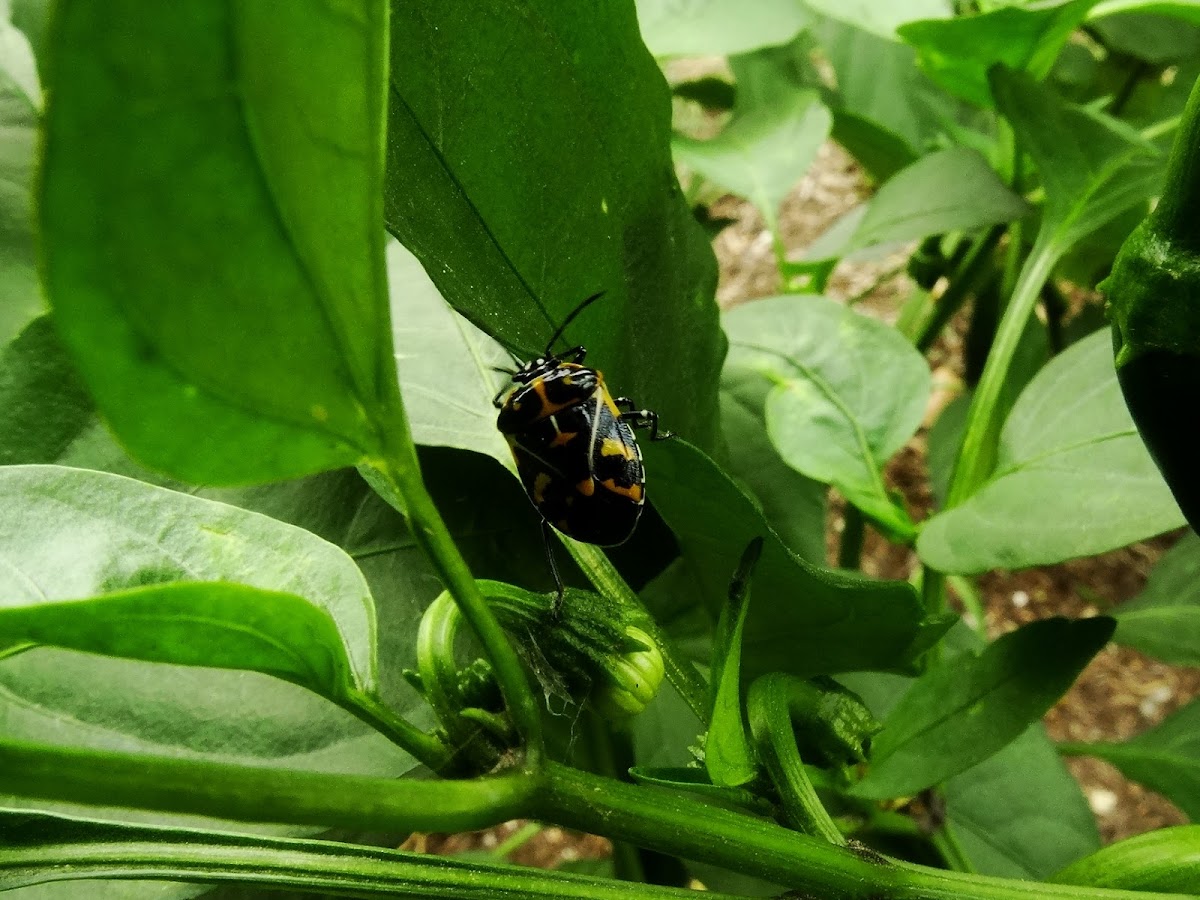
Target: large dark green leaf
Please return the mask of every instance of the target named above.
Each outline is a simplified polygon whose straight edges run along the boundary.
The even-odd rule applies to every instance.
[[[974,573],[993,568],[1021,568],[1104,552],[1182,525],[1184,518],[1138,434],[1122,397],[1112,365],[1111,341],[1107,328],[1071,346],[1042,369],[1018,399],[1001,432],[996,469],[989,480],[968,501],[926,521],[916,547],[925,562],[944,572]]]
[[[716,438],[717,382],[724,348],[714,301],[715,263],[707,239],[679,193],[670,155],[670,106],[668,85],[641,41],[632,2],[570,6],[549,0],[494,1],[466,4],[423,0],[393,5],[386,226],[420,259],[447,302],[519,354],[538,354],[564,316],[586,296],[606,291],[567,331],[565,342],[588,345],[588,361],[603,370],[612,389],[658,411],[667,426],[706,447]]]
[[[1115,624],[1111,619],[1097,618],[1074,621],[1058,618],[1035,622],[999,639],[976,656],[963,654],[929,668],[894,708],[873,745],[869,774],[853,789],[857,795],[880,798],[909,795],[947,779],[984,760],[1016,739],[1068,689],[1077,675],[1110,638]]]
[[[192,1],[149,7],[133,0],[103,4],[67,0],[58,7],[47,117],[41,221],[47,287],[63,337],[108,422],[137,457],[153,467],[193,481],[224,483],[274,479],[352,463],[378,451],[381,439],[373,422],[393,371],[387,337],[381,211],[386,10],[377,3],[336,12],[320,0],[300,0],[277,7]]]
[[[929,367],[919,353],[894,329],[821,297],[778,297],[746,304],[725,315],[723,320],[731,342],[730,366],[755,372],[773,386],[765,402],[766,426],[774,447],[788,464],[811,479],[835,485],[853,504],[894,533],[911,536],[914,527],[906,514],[889,496],[882,475],[883,464],[914,434],[924,413],[930,387]]]
[[[0,544],[3,548],[2,604],[11,608],[34,608],[46,602],[150,589],[175,581],[240,582],[253,588],[302,597],[335,625],[357,684],[370,691],[375,685],[374,615],[367,585],[349,557],[314,534],[258,514],[108,474],[50,466],[21,466],[0,469],[6,504],[0,514]],[[144,748],[162,752],[222,755],[267,764],[368,772],[402,772],[413,763],[342,710],[298,687],[259,674],[136,662],[51,649],[33,649],[0,662],[0,714],[10,737],[104,748]]]
[[[953,94],[981,106],[991,105],[987,73],[992,64],[1002,63],[1011,69],[1027,71],[1039,80],[1048,73],[1064,44],[1097,0],[1074,0],[1034,6],[1003,6],[978,15],[908,23],[898,29],[900,36],[916,48],[920,64],[931,79]]]
[[[1118,624],[1113,640],[1174,665],[1200,666],[1200,538],[1190,531],[1155,566],[1142,593],[1113,611]]]
[[[1193,701],[1157,726],[1124,743],[1093,743],[1070,745],[1066,748],[1071,754],[1094,756],[1112,763],[1128,777],[1158,792],[1170,800],[1192,820],[1200,819],[1200,701]]]
[[[982,874],[1039,881],[1099,847],[1100,841],[1094,817],[1079,786],[1061,760],[1040,723],[1034,725],[1012,743],[983,762],[948,780],[944,786],[947,824],[976,869]]]
[[[802,676],[854,670],[902,670],[943,633],[949,621],[923,622],[921,605],[911,585],[903,582],[877,581],[812,566],[789,551],[741,489],[707,457],[681,440],[649,443],[644,448],[649,480],[648,495],[679,539],[687,566],[695,580],[697,596],[715,617],[724,602],[730,579],[737,567],[742,549],[756,536],[766,540],[754,578],[754,603],[748,614],[743,641],[743,680],[776,670]]]

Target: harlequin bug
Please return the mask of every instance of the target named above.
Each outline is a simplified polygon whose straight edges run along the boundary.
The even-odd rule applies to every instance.
[[[615,547],[630,538],[645,503],[645,472],[633,429],[650,428],[650,440],[671,438],[670,432],[659,433],[657,413],[636,407],[627,397],[612,398],[599,371],[582,365],[587,349],[578,345],[558,355],[551,350],[573,319],[604,292],[587,297],[560,325],[541,356],[519,365],[510,382],[493,400],[499,411],[497,426],[509,445],[525,490],[546,524],[582,542]]]

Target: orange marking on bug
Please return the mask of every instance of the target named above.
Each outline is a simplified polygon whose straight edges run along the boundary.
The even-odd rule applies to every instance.
[[[643,487],[639,484],[634,484],[627,488],[616,484],[615,479],[607,479],[602,482],[603,487],[612,492],[625,496],[639,504],[643,498]]]
[[[552,484],[552,480],[551,476],[544,472],[539,472],[535,479],[532,494],[535,503],[540,505],[544,502],[546,489]]]
[[[550,401],[547,394],[544,381],[539,378],[532,383],[532,387],[540,402],[541,406],[539,417],[544,418],[554,414],[572,405],[571,403],[557,404]]]
[[[601,456],[618,456],[628,459],[633,459],[633,452],[631,448],[622,441],[615,438],[609,437],[604,440],[601,445]]]
[[[592,496],[595,491],[595,484],[592,478],[589,477],[582,480],[576,484],[576,490],[584,496]]]
[[[621,414],[620,410],[616,405],[611,394],[607,389],[598,373],[599,387],[598,389],[602,397],[604,403],[612,414],[614,418],[620,418]]]
[[[578,432],[558,432],[550,444],[551,447],[561,447],[566,445],[573,439],[578,436]]]

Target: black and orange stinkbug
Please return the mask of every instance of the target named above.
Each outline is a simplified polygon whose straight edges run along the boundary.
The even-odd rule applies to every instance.
[[[671,438],[670,432],[659,432],[657,413],[639,408],[628,398],[611,396],[600,371],[582,365],[587,349],[577,345],[557,355],[551,351],[565,329],[590,304],[604,295],[602,291],[585,299],[561,323],[541,356],[521,364],[511,375],[511,383],[495,397],[494,404],[499,410],[497,425],[511,449],[524,489],[546,524],[579,541],[602,546],[620,545],[631,536],[645,504],[645,471],[633,429],[650,428],[650,440]]]

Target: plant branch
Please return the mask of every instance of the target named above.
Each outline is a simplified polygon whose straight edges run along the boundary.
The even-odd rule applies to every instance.
[[[468,780],[419,781],[246,766],[195,759],[55,747],[0,739],[0,793],[45,800],[204,815],[246,822],[267,822],[387,830],[460,831],[480,829],[529,814],[532,796],[538,789],[538,777],[522,772]]]
[[[541,818],[685,858],[702,858],[718,866],[753,875],[826,900],[1196,900],[1189,895],[1103,889],[1019,881],[952,872],[898,862],[861,847],[841,847],[653,785],[631,786],[548,762],[545,786],[534,798]]]
[[[466,898],[520,900],[684,900],[694,896],[694,891],[638,884],[614,884],[613,880],[474,861],[470,862],[340,843],[98,823],[41,814],[18,815],[0,850],[0,891],[59,881],[86,879],[125,879],[254,884],[269,888],[286,888],[356,897]],[[717,900],[736,900],[727,894],[705,894]]]

